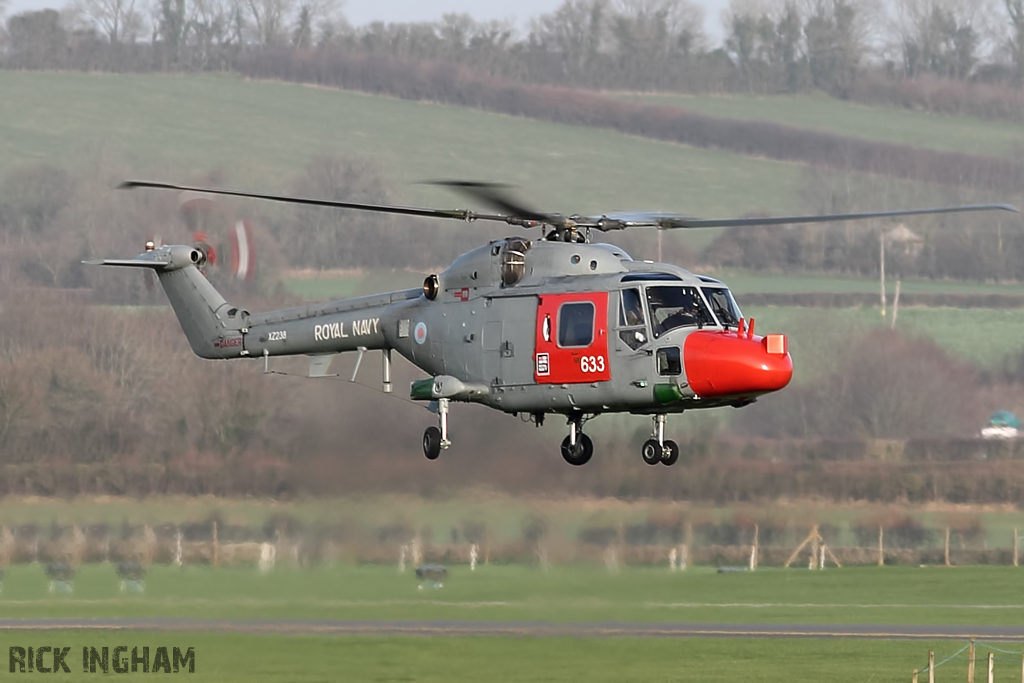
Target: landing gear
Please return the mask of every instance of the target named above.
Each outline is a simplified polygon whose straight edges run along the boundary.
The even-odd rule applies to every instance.
[[[582,419],[574,416],[569,418],[570,433],[563,441],[561,445],[561,453],[566,462],[574,466],[581,466],[589,462],[593,454],[593,442],[586,434],[582,433]]]
[[[591,458],[593,454],[593,444],[591,438],[585,434],[580,433],[575,445],[571,444],[571,436],[566,436],[561,445],[561,453],[566,462],[574,466],[581,466],[587,463]]]
[[[648,439],[643,445],[641,449],[641,455],[645,463],[652,465],[656,465],[660,463],[662,459],[662,446],[654,439]]]
[[[652,417],[653,422],[652,437],[644,443],[641,449],[641,455],[644,462],[650,465],[656,465],[661,463],[669,467],[677,462],[679,455],[679,448],[675,441],[664,439],[664,430],[666,419],[664,413]]]
[[[664,449],[667,455],[663,455],[661,462],[666,466],[670,466],[676,463],[679,457],[679,448],[676,442],[672,440],[668,440],[664,442]]]
[[[423,447],[424,455],[430,460],[434,460],[438,458],[441,451],[450,447],[451,442],[448,438],[448,416],[450,399],[446,399],[442,398],[437,400],[437,411],[439,422],[439,427],[430,426],[426,429],[423,436]]]
[[[434,460],[438,458],[442,449],[441,443],[442,441],[441,432],[437,427],[431,426],[425,430],[423,437],[423,448],[425,456],[430,460]]]

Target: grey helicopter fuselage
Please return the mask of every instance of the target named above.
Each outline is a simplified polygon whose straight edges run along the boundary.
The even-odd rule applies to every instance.
[[[215,335],[194,339],[193,350],[205,358],[270,357],[284,355],[320,356],[360,350],[394,350],[430,375],[433,381],[413,387],[413,398],[477,402],[505,412],[545,413],[604,412],[666,413],[722,405],[743,405],[788,383],[793,368],[783,342],[773,354],[761,338],[738,330],[739,311],[724,284],[671,265],[634,260],[614,245],[536,241],[508,237],[470,251],[419,288],[244,316],[237,325],[215,328]],[[731,344],[723,350],[728,357],[737,356],[732,347],[742,347],[739,372],[754,373],[729,389],[697,391],[701,384],[687,374],[707,373],[692,356],[709,354],[687,340],[697,332],[715,342]],[[676,326],[657,319],[663,311],[661,291],[690,292],[703,314],[678,317]],[[729,376],[718,366],[730,360],[717,353],[715,375]],[[711,295],[727,305],[712,316]]]
[[[636,228],[682,229],[800,224],[998,210],[1017,212],[1011,205],[991,204],[820,215],[699,219],[680,214],[649,212],[584,216],[539,212],[510,195],[504,186],[476,181],[439,182],[501,211],[497,214],[273,195],[145,181],[126,181],[121,188],[149,188],[239,197],[304,205],[466,221],[487,221],[543,231],[540,240],[509,237],[466,252],[441,273],[427,277],[421,288],[253,314],[229,305],[200,271],[207,259],[202,247],[147,245],[147,252],[130,259],[99,259],[86,263],[150,269],[156,273],[195,354],[207,359],[263,358],[267,369],[272,356],[310,355],[310,376],[326,376],[333,355],[357,350],[356,372],[365,350],[381,350],[383,391],[390,393],[392,353],[396,351],[430,376],[411,385],[410,398],[431,402],[439,423],[424,430],[423,451],[432,460],[449,447],[448,420],[451,401],[474,402],[509,413],[527,413],[538,427],[548,413],[564,414],[570,431],[561,444],[561,456],[574,467],[588,463],[595,449],[592,439],[582,431],[587,419],[603,412],[628,412],[652,415],[652,436],[640,449],[647,465],[674,465],[680,454],[678,443],[665,438],[666,415],[691,409],[724,406],[742,407],[790,383],[793,367],[784,334],[754,335],[754,320],[745,321],[725,284],[669,264],[635,260],[614,245],[589,243],[590,234]]]

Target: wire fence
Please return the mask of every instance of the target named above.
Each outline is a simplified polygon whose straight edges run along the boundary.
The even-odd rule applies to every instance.
[[[1011,677],[1001,676],[1001,680],[1016,680],[1017,675],[1024,682],[1024,643],[1018,650],[1008,649],[1004,646],[972,640],[957,651],[936,661],[936,656],[933,650],[929,651],[927,665],[913,670],[912,683],[921,683],[921,678],[927,676],[928,683],[934,683],[938,680],[937,671],[943,667],[947,667],[942,673],[943,680],[951,680],[963,676],[963,670],[954,664],[966,664],[966,683],[974,683],[982,680],[993,683],[997,664],[1001,673],[1008,669],[1011,673]],[[982,676],[977,675],[977,666],[980,661],[985,670]]]

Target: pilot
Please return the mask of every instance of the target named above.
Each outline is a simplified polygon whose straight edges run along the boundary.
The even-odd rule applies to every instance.
[[[679,327],[694,325],[702,327],[701,311],[696,297],[685,289],[681,295],[679,308],[662,323],[662,326],[665,331]]]
[[[636,290],[627,290],[622,293],[623,299],[623,305],[625,321],[627,326],[638,326],[644,324],[644,318],[642,305]]]

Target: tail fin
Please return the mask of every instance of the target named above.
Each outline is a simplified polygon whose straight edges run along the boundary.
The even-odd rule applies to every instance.
[[[177,245],[155,248],[131,259],[106,259],[84,262],[90,265],[147,268],[155,271],[194,353],[202,358],[215,359],[237,357],[244,354],[244,335],[248,326],[248,312],[230,306],[223,297],[197,268],[203,263],[203,254],[192,247]]]

